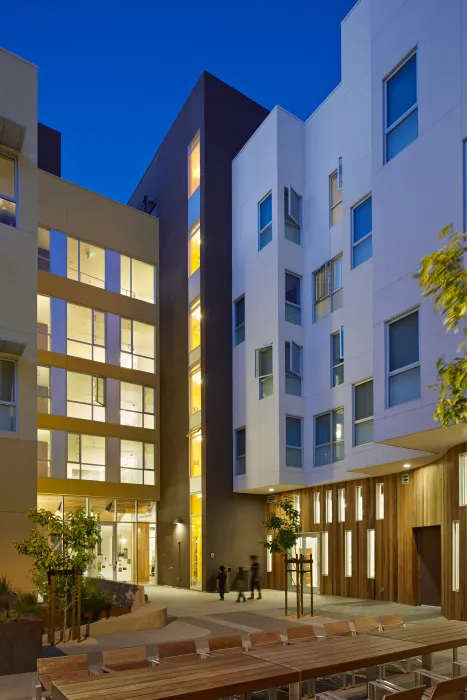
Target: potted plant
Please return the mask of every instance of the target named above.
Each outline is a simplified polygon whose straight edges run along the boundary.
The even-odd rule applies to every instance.
[[[42,656],[42,624],[40,620],[30,619],[25,619],[19,611],[8,609],[0,610],[0,675],[17,674],[35,671],[37,667],[37,659]]]

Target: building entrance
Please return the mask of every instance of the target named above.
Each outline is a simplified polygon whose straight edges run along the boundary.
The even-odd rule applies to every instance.
[[[431,526],[425,527],[414,528],[414,532],[419,564],[419,605],[441,606],[441,526]]]
[[[298,557],[302,554],[308,560],[311,556],[313,561],[311,573],[307,573],[304,580],[305,588],[305,592],[310,592],[310,587],[312,584],[314,593],[320,593],[319,582],[320,578],[319,545],[319,533],[303,533],[298,539],[296,548],[291,553],[292,558]],[[288,589],[294,591],[296,587],[295,574],[289,572],[288,577]]]

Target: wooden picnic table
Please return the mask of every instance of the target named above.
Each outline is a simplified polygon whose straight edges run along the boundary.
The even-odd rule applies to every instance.
[[[423,647],[423,650],[418,653],[424,656],[424,663],[431,668],[431,655],[436,652],[453,649],[453,660],[457,660],[457,651],[459,647],[467,646],[467,622],[451,620],[444,621],[417,623],[406,627],[388,628],[382,631],[370,631],[365,635],[374,636],[379,638],[392,639],[400,641],[406,641]]]
[[[293,700],[300,699],[300,676],[298,671],[257,658],[247,654],[240,654],[232,657],[213,657],[180,666],[163,664],[153,669],[145,669],[93,676],[84,682],[70,684],[60,682],[52,684],[52,700],[214,700],[237,693],[248,693],[289,684],[290,690],[289,697]]]

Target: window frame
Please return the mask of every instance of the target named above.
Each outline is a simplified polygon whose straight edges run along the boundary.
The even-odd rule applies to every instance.
[[[156,425],[155,421],[156,413],[156,388],[147,384],[141,384],[120,380],[119,385],[120,425],[129,425],[122,422],[122,413],[129,413],[141,416],[141,427],[147,429],[155,429]],[[141,403],[142,407],[142,411],[133,410],[122,407],[122,384],[126,384],[140,388],[142,399]],[[144,410],[146,406],[145,401],[145,390],[148,389],[154,391],[154,408],[153,412]],[[152,417],[153,427],[149,428],[145,425],[146,421],[145,420],[146,416]],[[137,427],[136,425],[131,427]]]
[[[67,250],[67,271],[66,278],[90,286],[101,289],[106,289],[106,248],[77,237],[66,234]],[[90,283],[82,280],[81,277],[82,273],[88,277],[92,276],[81,272],[81,244],[91,246],[104,252],[104,280],[95,279],[103,283],[103,286],[90,284]],[[69,241],[77,241],[77,279],[75,280],[68,275],[69,268],[68,249]],[[130,264],[130,277],[131,275],[131,262]]]
[[[193,441],[199,438],[202,443],[202,428],[197,428],[189,433],[188,437],[189,439],[189,479],[203,476],[202,475],[203,462],[202,453],[202,446],[200,449],[201,452],[199,469],[200,473],[198,474],[194,474],[193,463]]]
[[[46,385],[41,384],[37,381],[36,385],[37,387],[37,401],[39,402],[39,399],[47,399],[47,410],[46,414],[50,414],[51,393],[52,383],[52,376],[51,367],[47,365],[42,365],[38,363],[36,366],[36,373],[37,379],[39,376],[39,369],[46,370],[48,375],[48,391],[47,396],[39,396],[39,387]],[[39,410],[39,404],[38,405],[38,414],[45,412]]]
[[[332,333],[330,337],[331,341],[331,389],[342,385],[345,381],[344,349],[344,327],[342,324],[337,332]],[[335,336],[339,336],[339,362],[334,365],[334,353],[333,340]],[[339,384],[335,383],[336,376],[335,375],[335,370],[340,367],[342,367],[342,380]]]
[[[266,195],[262,197],[257,206],[258,208],[258,251],[263,250],[272,240],[273,232],[272,228],[273,224],[273,215],[272,206],[273,202],[272,197],[272,188]],[[261,229],[261,205],[271,196],[271,218],[269,222]],[[271,241],[269,241],[262,246],[261,243],[263,234],[266,232],[269,227],[271,227]]]
[[[135,482],[122,481],[122,470],[124,469],[135,472],[141,472],[142,482],[140,485],[150,486],[154,486],[156,482],[156,444],[147,441],[135,440],[127,440],[123,438],[120,438],[119,443],[119,450],[120,456],[119,460],[120,476],[120,483],[136,485]],[[141,468],[126,467],[122,465],[122,441],[129,442],[134,442],[142,445],[142,467]],[[146,454],[146,445],[152,445],[153,449],[153,467],[147,468],[146,465],[147,461]],[[148,472],[154,475],[154,483],[146,483],[145,478],[145,474]]]
[[[155,335],[156,327],[155,325],[140,321],[137,319],[130,319],[120,315],[120,366],[126,367],[121,362],[122,355],[131,356],[131,367],[128,369],[150,372],[146,369],[142,370],[141,368],[134,366],[134,358],[141,358],[144,360],[148,360],[153,362],[153,368],[152,373],[155,373],[156,365],[156,354],[157,350],[156,345],[156,339]],[[135,352],[134,341],[134,323],[139,323],[142,325],[152,328],[154,347],[154,357],[145,356]],[[122,324],[124,321],[130,323],[131,350],[123,349],[122,334]]]
[[[329,176],[329,228],[332,228],[336,225],[342,220],[343,216],[343,210],[341,219],[333,225],[333,210],[341,204],[343,208],[343,190],[342,185],[339,189],[339,172],[337,167]],[[335,177],[336,181],[336,190],[342,194],[340,200],[333,204],[332,197],[332,184]]]
[[[337,462],[344,461],[345,457],[345,441],[344,432],[343,435],[342,440],[333,440],[334,414],[338,411],[342,410],[343,421],[344,420],[345,414],[344,407],[341,406],[334,409],[315,415],[313,421],[314,419],[314,468],[321,468],[329,464],[333,464]],[[317,445],[316,442],[316,419],[329,414],[330,419],[331,441]],[[329,445],[331,456],[331,461],[323,465],[316,465],[316,451],[317,447],[324,447]],[[334,453],[334,445],[339,444],[344,442],[344,455],[342,459],[335,460],[333,459]]]
[[[156,304],[156,291],[155,287],[157,270],[155,265],[131,256],[120,253],[120,293],[121,295],[147,303]],[[133,263],[135,262],[147,265],[153,269],[153,301],[149,302],[146,300],[136,296],[133,287]],[[122,257],[129,259],[130,285],[129,294],[127,294],[122,291],[121,270],[121,261]]]
[[[322,576],[329,576],[329,533],[327,530],[323,530],[322,535]]]
[[[340,253],[324,263],[317,269],[313,273],[313,323],[317,322],[335,310],[333,301],[336,293],[343,290],[343,252]],[[316,319],[316,307],[320,302],[329,297],[330,300],[328,313],[327,313],[319,319]],[[316,285],[317,275],[323,271],[324,271],[324,292],[318,299],[316,292]],[[335,266],[338,261],[340,261],[341,267],[341,276],[342,284],[334,289],[335,273],[334,275]],[[336,308],[341,308],[340,306]]]
[[[375,499],[375,520],[379,521],[384,520],[385,510],[385,499],[384,482],[377,482],[375,485],[376,496]]]
[[[107,362],[107,313],[94,308],[68,301],[66,301],[66,332],[67,350],[66,354],[75,357],[82,357],[69,353],[68,346],[69,342],[85,346],[90,347],[93,361],[98,361],[94,356],[94,348],[99,348],[104,351],[105,362]],[[91,331],[92,339],[90,343],[79,339],[68,337],[68,311],[70,305],[75,307],[87,309],[91,311]],[[97,336],[95,332],[96,320],[96,314],[102,314],[104,330],[104,345],[102,345],[95,340]],[[121,332],[121,323],[120,325],[120,334]],[[52,309],[50,313],[52,317]],[[49,336],[51,339],[51,335],[49,332]]]
[[[285,393],[289,395],[302,396],[303,363],[303,347],[292,341],[285,340]],[[299,380],[299,394],[293,393],[287,390],[287,377]],[[295,370],[293,364],[294,348],[298,349],[299,359],[299,366],[297,370]]]
[[[273,351],[273,344],[271,343],[263,346],[255,350],[255,376],[259,381],[259,400],[270,397],[274,392],[274,382],[273,378],[274,374]],[[261,351],[268,349],[267,348],[271,349],[271,374],[260,375],[260,360],[259,360]],[[263,387],[265,383],[272,378],[272,390],[269,394],[263,395]]]
[[[396,65],[388,75],[384,79],[384,86],[383,90],[384,98],[383,102],[384,116],[384,142],[383,146],[384,152],[384,165],[393,159],[388,159],[388,136],[409,117],[416,111],[418,112],[418,46],[414,47],[404,59]],[[394,122],[388,127],[387,118],[388,97],[387,90],[388,84],[392,78],[394,78],[413,57],[415,57],[416,63],[416,80],[415,84],[416,92],[416,102]],[[392,157],[397,156],[400,151]]]
[[[96,480],[83,479],[82,476],[83,459],[82,454],[82,438],[87,437],[100,438],[104,439],[104,465],[95,463],[91,464],[86,462],[84,466],[99,467],[104,467],[104,479],[98,481],[106,482],[107,478],[107,440],[106,436],[96,435],[91,435],[87,433],[67,431],[67,453],[66,458],[67,474],[66,478],[75,481],[94,481]],[[78,436],[78,443],[79,447],[78,454],[79,460],[76,462],[70,461],[68,452],[69,446],[68,440],[70,435]],[[68,476],[68,465],[79,465],[79,479],[74,479]]]
[[[302,217],[303,197],[291,186],[284,186],[284,238],[289,241],[298,245],[302,245]],[[297,198],[298,202],[299,216],[297,221],[291,213],[291,206],[292,194]],[[286,233],[288,224],[298,231],[298,243],[287,236]],[[287,207],[286,204],[286,199],[287,201]]]
[[[74,370],[66,370],[65,379],[66,416],[70,418],[68,411],[68,403],[91,407],[91,420],[97,422],[106,422],[106,379],[103,375],[84,373],[86,372],[78,372]],[[68,386],[69,374],[77,374],[86,377],[91,378],[91,403],[83,401],[79,401],[68,399]],[[99,419],[95,417],[94,408],[104,408],[105,416],[103,421],[99,421]],[[98,399],[99,393],[99,381],[101,380],[103,384],[103,401],[101,404]],[[94,390],[96,387],[96,402],[94,399]],[[95,379],[96,384],[93,383]]]
[[[421,372],[420,349],[420,307],[416,306],[397,316],[386,321],[385,325],[386,343],[386,407],[387,409],[402,405],[413,401],[417,401],[421,399]],[[390,326],[413,314],[417,314],[417,330],[418,352],[418,361],[405,366],[396,370],[390,371]],[[401,403],[395,404],[390,404],[390,378],[399,374],[407,372],[418,367],[420,371],[420,396]]]
[[[18,394],[18,370],[17,361],[6,357],[0,357],[0,362],[10,363],[13,367],[13,393],[14,401],[6,401],[0,400],[0,405],[9,407],[11,413],[11,409],[14,409],[14,415],[11,423],[12,427],[11,430],[1,430],[0,433],[10,433],[18,431],[18,400],[17,402]]]
[[[303,418],[299,416],[287,415],[285,417],[285,437],[286,455],[285,466],[288,468],[292,468],[303,469]],[[300,429],[300,446],[292,445],[287,444],[287,420],[289,419],[299,421]],[[297,466],[287,464],[287,456],[288,450],[292,450],[296,453],[300,452],[300,467],[295,467]]]
[[[332,489],[325,489],[325,524],[332,524],[333,520],[333,494]]]
[[[353,554],[352,550],[353,544],[352,530],[344,530],[344,574],[345,578],[352,578],[353,564]]]
[[[12,198],[8,195],[4,193],[0,192],[0,200],[7,201],[15,205],[14,208],[14,224],[3,223],[6,225],[13,227],[17,227],[17,217],[18,195],[18,159],[12,155],[0,150],[0,157],[13,161],[14,165],[14,197]]]
[[[286,268],[284,278],[284,291],[285,313],[285,321],[292,324],[300,326],[302,325],[302,276],[290,271]],[[299,303],[297,304],[293,302],[287,300],[287,275],[288,275],[298,280],[298,289]],[[287,317],[287,307],[289,307],[292,309],[298,309],[300,318],[299,324]]]
[[[373,384],[373,393],[374,391],[374,378],[372,377],[355,383],[353,386],[352,406],[353,410],[353,447],[359,447],[365,445],[372,444],[373,440],[371,442],[359,443],[357,445],[356,436],[356,425],[358,425],[372,421],[374,425],[374,404],[373,407],[373,415],[360,419],[356,419],[355,416],[356,402],[355,389],[359,386],[372,382]],[[373,397],[374,399],[374,392]]]
[[[355,204],[353,206],[351,210],[351,235],[352,249],[351,254],[352,260],[352,269],[355,269],[365,262],[373,257],[373,254],[368,258],[364,261],[355,266],[355,251],[361,244],[369,239],[372,239],[373,227],[373,220],[372,222],[371,231],[364,236],[355,243],[355,226],[354,221],[355,211],[363,204],[370,199],[372,200],[372,192],[370,192],[362,198]],[[372,202],[371,205],[372,208]]]
[[[345,488],[339,488],[337,493],[338,495],[338,523],[344,523],[346,518],[346,499]]]
[[[201,347],[201,323],[202,319],[201,306],[201,298],[197,297],[196,299],[192,301],[189,305],[188,322],[189,320],[189,354]],[[199,309],[199,342],[197,346],[192,346],[193,330],[193,313],[197,310],[195,309]]]
[[[201,226],[200,219],[198,219],[188,231],[188,279],[194,276],[201,266],[201,253],[200,256],[199,265],[197,268],[190,272],[191,268],[191,243],[194,236],[199,232],[199,240],[200,238],[199,246],[201,252]]]
[[[246,310],[245,295],[244,293],[234,300],[233,305],[233,331],[234,347],[236,347],[245,341],[246,331],[245,312]],[[244,318],[243,322],[237,325],[236,324],[237,308],[237,304],[242,301],[243,299],[243,312]],[[237,338],[241,337],[241,339]]]
[[[355,485],[355,518],[356,522],[363,522],[363,512],[364,508],[363,505],[363,485]]]
[[[202,409],[203,401],[202,376],[201,371],[201,363],[197,362],[190,368],[189,373],[189,416],[195,416],[201,413]],[[200,406],[198,411],[192,411],[192,407],[193,403],[192,399],[193,391],[193,385],[194,377],[199,371],[200,377]]]
[[[452,551],[452,591],[456,592],[460,592],[460,520],[452,520],[452,539],[451,543]]]
[[[246,426],[243,426],[234,430],[234,476],[242,476],[246,474]],[[244,436],[245,450],[244,454],[238,454],[237,448],[238,446],[238,434],[244,431]],[[239,463],[243,463],[243,471],[238,471],[237,467]]]
[[[200,145],[201,134],[200,133],[200,129],[198,129],[194,137],[192,138],[187,147],[187,161],[188,177],[187,198],[188,200],[194,195],[201,185],[201,147],[200,150],[200,173],[199,184],[190,194],[191,186],[191,155],[195,148],[198,144]]]
[[[467,506],[467,453],[460,453],[459,456],[459,507],[463,507]]]
[[[374,580],[376,577],[376,536],[375,529],[369,528],[367,531],[367,579]]]
[[[321,504],[320,495],[321,495],[320,491],[313,491],[313,514],[314,524],[321,524]]]

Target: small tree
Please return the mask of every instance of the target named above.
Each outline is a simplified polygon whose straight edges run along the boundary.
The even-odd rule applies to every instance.
[[[294,507],[293,498],[286,496],[276,502],[276,510],[270,513],[264,523],[266,530],[273,534],[270,540],[263,542],[264,547],[272,553],[278,553],[285,556],[291,550],[295,547],[300,533],[300,514]]]
[[[439,397],[433,417],[446,427],[453,423],[467,423],[467,358],[466,354],[467,330],[465,319],[467,312],[467,271],[464,266],[464,255],[467,250],[465,240],[467,233],[453,233],[450,226],[442,230],[439,237],[441,241],[448,236],[448,242],[437,251],[422,258],[419,270],[416,276],[423,291],[423,297],[433,299],[435,310],[444,315],[443,323],[448,331],[458,333],[462,324],[462,340],[457,349],[457,356],[448,362],[442,357],[437,360],[437,383],[434,388],[439,389]]]

